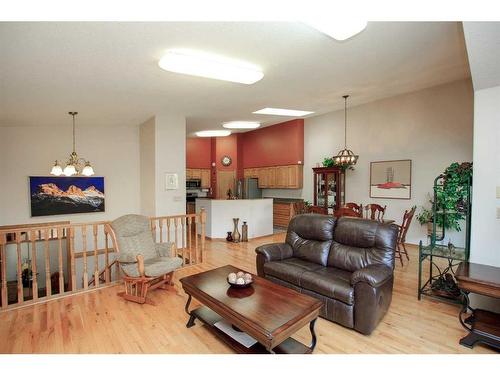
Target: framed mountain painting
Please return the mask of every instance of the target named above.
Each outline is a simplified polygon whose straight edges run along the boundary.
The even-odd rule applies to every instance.
[[[29,176],[30,193],[31,213],[32,217],[69,214],[100,212],[105,212],[105,200],[104,177],[64,177],[42,176]]]
[[[391,161],[383,161],[371,162],[370,171],[370,197],[373,198],[411,199],[411,160],[395,160]]]

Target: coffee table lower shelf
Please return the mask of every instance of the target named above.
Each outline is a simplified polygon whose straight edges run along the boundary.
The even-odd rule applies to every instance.
[[[203,322],[208,329],[234,350],[238,353],[247,354],[270,354],[263,345],[257,342],[257,343],[248,348],[238,342],[215,326],[215,323],[223,319],[222,317],[207,307],[205,305],[190,312],[190,315]],[[307,346],[292,338],[288,338],[280,344],[273,348],[274,354],[311,354],[312,350]]]

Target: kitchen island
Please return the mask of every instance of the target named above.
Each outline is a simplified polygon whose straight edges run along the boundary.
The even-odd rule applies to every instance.
[[[225,200],[201,198],[196,198],[196,213],[200,212],[201,208],[204,208],[206,213],[206,236],[210,238],[226,238],[228,232],[234,229],[233,218],[239,218],[239,223],[238,228],[241,235],[241,227],[244,221],[248,223],[248,237],[249,239],[273,234],[273,199],[247,199]]]

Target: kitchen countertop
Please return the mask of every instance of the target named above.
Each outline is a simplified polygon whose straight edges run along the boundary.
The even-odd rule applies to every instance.
[[[294,203],[301,202],[305,201],[303,199],[289,198],[271,198],[271,197],[267,199],[273,199],[275,203]]]

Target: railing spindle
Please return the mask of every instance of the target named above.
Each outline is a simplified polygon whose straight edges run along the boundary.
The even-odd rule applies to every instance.
[[[24,302],[23,292],[22,275],[22,266],[21,245],[21,232],[16,232],[15,234],[16,238],[17,258],[17,303],[21,303]]]
[[[163,243],[163,219],[160,218],[159,221],[159,242],[162,243]]]
[[[185,218],[179,218],[179,220],[181,224],[181,242],[182,248],[183,258],[185,258],[185,252],[186,248],[185,239]]]
[[[94,286],[97,287],[99,286],[99,281],[100,283],[99,276],[99,271],[98,250],[98,228],[97,224],[93,224],[93,230],[94,250]]]
[[[35,230],[30,232],[30,236],[32,247],[32,288],[33,300],[37,300],[38,298],[38,282],[37,261],[36,240],[36,234]],[[28,277],[29,279],[29,274]]]
[[[87,250],[87,229],[86,225],[83,225],[79,228],[81,228],[82,241],[83,251],[83,289],[88,289],[88,271]]]
[[[175,236],[174,235],[175,243],[176,255],[177,257],[178,249],[178,220],[175,216],[174,220],[174,224]],[[182,265],[184,265],[184,257],[182,253]]]
[[[59,293],[65,293],[64,280],[63,257],[62,247],[63,229],[61,228],[57,228],[58,246],[58,257],[59,279]]]
[[[109,257],[109,251],[108,236],[108,232],[106,231],[104,227],[103,227],[105,239],[105,282],[108,283],[110,282],[110,276]]]
[[[195,253],[196,263],[199,263],[199,257],[198,238],[198,222],[199,224],[198,216],[195,216],[195,235],[194,233],[195,241]]]
[[[70,266],[70,290],[75,292],[77,288],[76,281],[75,257],[74,245],[74,241],[75,231],[73,227],[69,227],[69,238],[70,236],[69,244]]]
[[[170,218],[166,218],[167,228],[167,242],[171,242],[170,237]]]
[[[46,289],[46,297],[50,297],[52,293],[51,279],[50,274],[50,251],[49,234],[49,230],[45,228],[44,232],[44,236],[45,264],[45,277],[46,281],[45,285]]]
[[[192,217],[187,217],[187,241],[189,250],[189,254],[190,264],[193,264],[192,243],[192,227],[191,225],[192,221]]]
[[[203,262],[203,260],[205,249],[206,227],[205,229],[206,217],[206,213],[204,209],[205,208],[201,208],[200,214],[202,215],[200,216],[201,222],[201,231],[202,229],[201,238],[201,245],[200,262]]]

